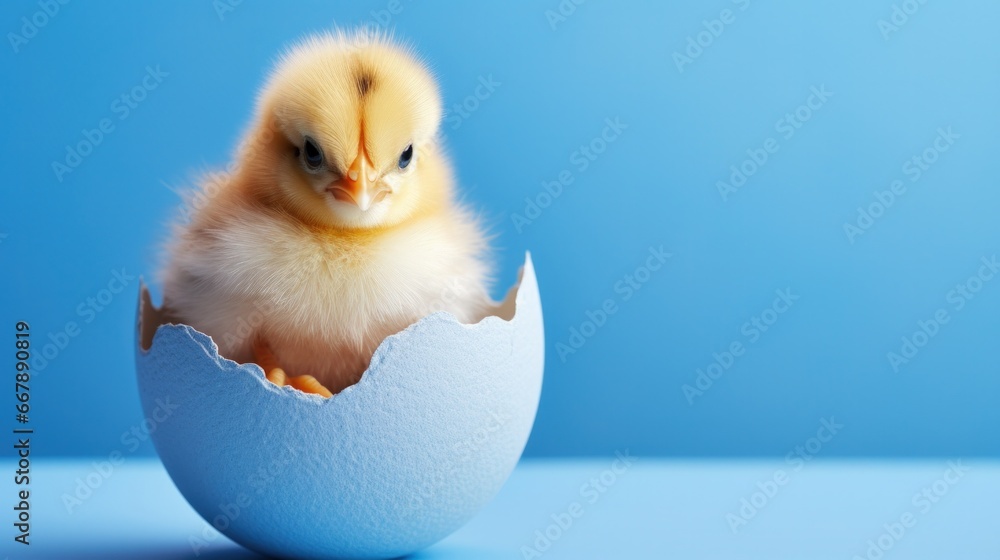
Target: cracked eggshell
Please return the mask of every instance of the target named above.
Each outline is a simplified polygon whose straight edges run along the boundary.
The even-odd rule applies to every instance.
[[[329,399],[270,384],[256,364],[239,364],[219,356],[211,338],[186,325],[167,324],[143,286],[140,296],[136,350],[138,385],[144,411],[150,417],[167,403],[175,407],[151,433],[157,452],[180,492],[205,520],[238,543],[261,553],[284,558],[391,558],[417,551],[442,539],[471,519],[499,490],[520,458],[534,421],[542,383],[544,347],[541,305],[532,263],[527,254],[520,281],[491,315],[474,325],[461,324],[448,313],[435,313],[382,341],[361,381]]]

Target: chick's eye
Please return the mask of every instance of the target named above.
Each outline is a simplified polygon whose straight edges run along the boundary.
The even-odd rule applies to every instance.
[[[304,145],[302,151],[304,161],[307,167],[314,170],[319,168],[323,162],[323,155],[319,148],[313,139],[305,137]]]
[[[398,165],[400,169],[405,169],[411,162],[413,155],[413,149],[412,144],[407,146],[400,156]]]

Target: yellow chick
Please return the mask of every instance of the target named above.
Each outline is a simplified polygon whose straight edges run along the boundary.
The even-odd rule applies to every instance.
[[[476,218],[456,200],[451,168],[436,144],[443,106],[433,76],[410,52],[383,35],[361,32],[312,37],[291,49],[280,60],[259,97],[255,118],[230,173],[209,175],[201,184],[200,207],[187,225],[177,225],[162,276],[165,306],[175,319],[211,336],[225,358],[260,364],[270,381],[328,397],[359,380],[381,340],[435,311],[448,311],[464,323],[479,321],[490,305],[488,243]]]

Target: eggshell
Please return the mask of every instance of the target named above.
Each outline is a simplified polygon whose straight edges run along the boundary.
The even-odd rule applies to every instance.
[[[143,287],[140,295],[136,349],[138,385],[145,414],[157,421],[151,433],[156,450],[179,490],[204,519],[236,542],[264,554],[288,558],[389,558],[405,555],[437,542],[464,524],[497,493],[517,463],[529,436],[540,396],[544,357],[542,311],[530,254],[526,258],[519,283],[489,317],[474,325],[461,324],[448,313],[435,313],[382,341],[361,381],[329,399],[270,384],[256,364],[241,365],[220,356],[211,338],[186,325],[167,324]],[[212,546],[201,534],[193,535],[192,546]]]

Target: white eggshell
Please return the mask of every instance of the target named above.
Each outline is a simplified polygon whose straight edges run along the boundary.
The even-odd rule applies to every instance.
[[[498,492],[520,458],[534,420],[542,384],[544,349],[541,305],[532,263],[527,254],[519,283],[492,315],[473,325],[460,324],[451,314],[434,313],[382,342],[360,382],[329,399],[270,384],[257,364],[239,364],[221,357],[211,338],[186,325],[166,324],[143,287],[140,300],[136,357],[139,390],[145,414],[171,409],[151,436],[168,473],[190,504],[211,524],[238,543],[264,554],[288,558],[392,558],[429,546],[462,526]]]

